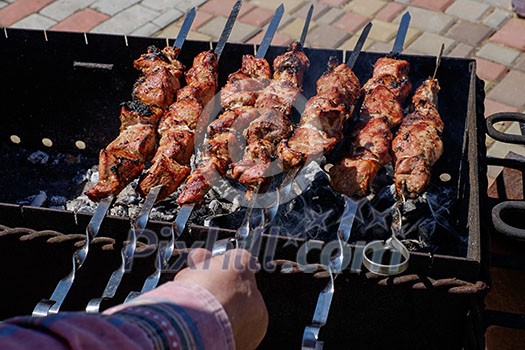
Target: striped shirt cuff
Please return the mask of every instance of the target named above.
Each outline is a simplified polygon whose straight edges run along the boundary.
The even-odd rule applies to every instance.
[[[135,324],[143,329],[152,341],[155,348],[162,349],[234,349],[235,345],[230,321],[223,307],[208,290],[197,285],[179,281],[173,281],[164,284],[154,290],[144,294],[125,304],[106,310],[105,313],[124,319]]]

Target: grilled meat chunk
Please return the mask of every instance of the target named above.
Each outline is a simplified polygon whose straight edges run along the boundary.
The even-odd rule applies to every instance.
[[[153,160],[153,164],[147,171],[141,179],[138,187],[142,195],[147,195],[152,188],[158,185],[164,185],[156,200],[163,200],[177,189],[190,172],[190,161],[194,148],[195,132],[196,126],[203,112],[205,106],[215,95],[218,84],[218,67],[216,54],[210,51],[200,52],[194,59],[193,65],[185,75],[188,84],[177,93],[177,101],[169,106],[160,123],[159,128],[160,139],[158,148]]]
[[[430,169],[443,153],[443,145],[440,137],[444,127],[437,108],[437,96],[440,89],[437,79],[428,79],[417,89],[412,99],[413,111],[404,119],[392,144],[395,161],[395,168],[394,181],[397,194],[406,198],[416,198],[424,191],[430,180]]]
[[[290,139],[284,140],[278,145],[277,154],[283,162],[285,170],[301,165],[309,158],[328,153],[343,137],[342,131],[344,121],[352,115],[355,104],[360,94],[360,84],[358,79],[350,68],[345,64],[340,64],[336,58],[330,58],[327,70],[317,81],[317,94],[307,102],[299,125],[294,131]]]
[[[299,43],[292,43],[287,52],[274,60],[274,74],[271,82],[259,95],[254,106],[261,111],[260,117],[253,121],[245,134],[248,144],[242,161],[232,165],[232,177],[247,186],[249,190],[248,196],[254,189],[264,190],[271,174],[269,172],[276,151],[276,147],[282,140],[291,137],[292,127],[288,117],[291,113],[296,98],[301,90],[304,72],[308,68],[310,63]]]
[[[242,61],[242,65],[239,70],[229,75],[228,82],[220,92],[221,106],[226,109],[231,109],[242,106],[253,106],[259,94],[260,90],[267,86],[270,81],[271,77],[270,67],[267,61],[263,58],[256,58],[251,55],[244,55]]]
[[[142,172],[146,162],[152,158],[155,149],[156,139],[156,129],[164,109],[172,102],[180,85],[179,79],[185,67],[176,58],[180,50],[169,47],[160,50],[154,46],[150,46],[147,53],[134,61],[134,67],[144,73],[136,82],[133,89],[133,100],[122,104],[120,117],[121,125],[119,136],[100,152],[99,163],[99,182],[87,193],[90,199],[97,201],[111,194],[117,194],[127,185]]]
[[[170,72],[176,79],[180,79],[185,68],[176,58],[180,52],[180,48],[175,48],[171,46],[167,46],[161,50],[153,45],[148,47],[147,52],[134,61],[134,67],[146,75],[150,74],[158,68],[160,67],[164,67],[168,68]]]
[[[353,137],[349,153],[334,165],[329,171],[333,188],[347,195],[365,196],[370,190],[372,183],[380,168],[390,161],[390,147],[393,136],[391,129],[399,124],[403,117],[401,104],[411,90],[411,85],[408,79],[409,65],[407,61],[384,57],[378,59],[374,67],[373,75],[363,87],[365,98],[360,113],[359,126],[353,133]]]
[[[144,163],[152,157],[155,149],[155,127],[147,124],[136,124],[130,126],[120,133],[118,137],[108,145],[105,149],[101,150],[99,157],[99,180],[97,184],[87,192],[88,197],[93,201],[97,201],[111,194],[115,194],[119,192],[141,173],[144,167]]]
[[[129,101],[121,104],[121,112],[120,116],[121,124],[120,131],[123,131],[129,126],[140,123],[144,124],[157,125],[163,113],[162,109],[156,106],[149,106],[139,101]]]

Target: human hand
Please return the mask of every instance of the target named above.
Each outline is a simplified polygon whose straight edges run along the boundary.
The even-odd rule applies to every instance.
[[[204,249],[195,249],[188,255],[188,267],[182,270],[175,276],[175,280],[196,284],[208,290],[223,306],[230,319],[237,349],[255,349],[264,337],[268,324],[268,313],[261,294],[257,288],[254,272],[258,269],[256,261],[248,251],[241,249],[228,250],[224,255],[212,257],[210,252]]]

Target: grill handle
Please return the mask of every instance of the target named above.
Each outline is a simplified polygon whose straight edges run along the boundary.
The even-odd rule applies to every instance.
[[[493,114],[486,119],[487,132],[489,136],[498,141],[505,142],[503,143],[521,144],[525,145],[525,114],[521,113],[504,112],[502,113],[497,113]],[[505,121],[516,122],[522,123],[520,125],[522,135],[507,134],[499,131],[494,128],[494,124]]]
[[[506,201],[496,205],[492,210],[492,220],[495,228],[499,232],[511,238],[525,241],[525,229],[516,227],[511,225],[504,221],[502,214],[506,211],[510,211],[519,212],[525,214],[525,202],[521,201]]]

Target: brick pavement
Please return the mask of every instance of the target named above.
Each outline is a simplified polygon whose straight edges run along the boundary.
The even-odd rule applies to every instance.
[[[517,18],[511,9],[511,0],[314,0],[315,10],[307,42],[309,46],[351,49],[362,27],[370,20],[375,23],[364,49],[374,51],[389,50],[400,18],[405,11],[411,11],[412,17],[411,27],[406,42],[406,53],[434,55],[440,42],[445,43],[445,54],[456,57],[471,57],[476,59],[478,66],[478,75],[487,82],[486,86],[487,98],[486,102],[487,114],[502,111],[525,111],[525,93],[522,86],[525,82],[525,20]],[[87,32],[100,32],[131,35],[173,37],[178,33],[185,12],[193,6],[199,6],[198,14],[189,37],[198,40],[216,40],[227,15],[235,0],[0,0],[0,26],[10,27]],[[232,35],[232,41],[252,43],[259,42],[273,11],[282,1],[286,9],[275,44],[285,45],[299,36],[310,1],[302,0],[245,0],[238,21]],[[490,146],[489,153],[505,153],[505,146],[489,141]],[[512,125],[502,124],[503,129]]]

